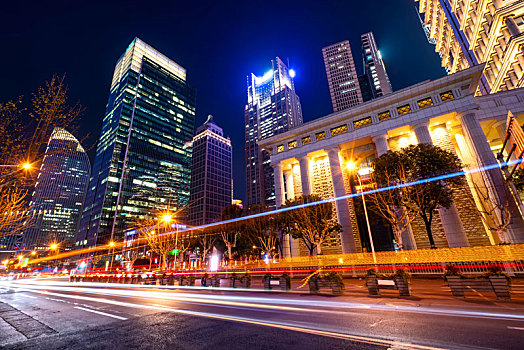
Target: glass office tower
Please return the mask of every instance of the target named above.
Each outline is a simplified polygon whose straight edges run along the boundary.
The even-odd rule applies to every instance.
[[[299,98],[295,91],[293,80],[294,72],[285,65],[280,58],[276,57],[272,62],[272,68],[260,77],[253,74],[248,79],[248,102],[245,108],[245,145],[246,167],[246,186],[247,206],[254,204],[264,204],[271,207],[275,207],[274,179],[273,170],[270,165],[269,154],[258,147],[258,141],[286,131],[303,123],[302,112]]]
[[[195,89],[187,83],[185,69],[136,37],[118,61],[115,68],[90,183],[76,244],[79,247],[107,244],[112,240],[121,240],[126,229],[139,226],[142,219],[156,216],[167,209],[175,211],[187,205],[189,198],[191,151],[190,145],[193,134],[195,111]]]
[[[220,221],[222,210],[227,206],[232,204],[232,147],[229,137],[225,137],[222,128],[215,124],[213,120],[213,116],[209,115],[207,120],[203,125],[199,127],[193,140],[192,168],[191,181],[191,202],[189,218],[189,223],[193,225],[200,225]]]
[[[34,215],[29,228],[23,235],[24,242],[27,249],[43,250],[48,249],[50,243],[58,243],[61,249],[69,250],[73,247],[79,223],[90,174],[91,167],[88,155],[75,137],[62,128],[55,128],[52,133],[45,153],[30,204],[30,209]]]

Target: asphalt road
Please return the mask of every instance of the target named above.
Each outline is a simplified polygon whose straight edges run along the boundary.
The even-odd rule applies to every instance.
[[[229,349],[260,349],[264,348],[305,349],[438,349],[442,348],[469,349],[487,348],[500,349],[522,349],[524,336],[524,305],[513,303],[495,303],[415,299],[313,296],[303,293],[273,293],[232,291],[225,289],[200,289],[188,287],[163,287],[86,283],[69,283],[65,280],[20,280],[15,283],[0,285],[0,343],[9,349],[132,348]]]

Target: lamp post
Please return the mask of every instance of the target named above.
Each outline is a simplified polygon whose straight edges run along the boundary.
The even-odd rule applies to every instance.
[[[59,247],[57,243],[53,243],[49,245],[50,250],[51,250],[55,252],[55,261],[57,257],[59,252]],[[58,267],[58,262],[56,262],[56,267]]]
[[[376,264],[377,262],[372,235],[370,225],[367,209],[365,198],[365,196],[362,189],[362,183],[359,171],[360,172],[363,169],[359,169],[355,172],[356,166],[355,162],[349,161],[346,166],[348,170],[352,172],[354,171],[358,180],[362,195],[361,194],[362,199],[364,212],[367,226],[371,249],[374,263]]]
[[[111,258],[110,265],[110,272],[112,269],[113,260],[114,254],[114,249],[115,243],[116,242],[112,241],[109,243],[110,251]]]

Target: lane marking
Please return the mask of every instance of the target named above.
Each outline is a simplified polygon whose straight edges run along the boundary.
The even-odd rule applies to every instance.
[[[99,311],[81,307],[79,306],[75,306],[74,308],[89,312],[106,316],[114,318],[121,320],[127,320],[127,318],[125,317],[115,315]]]
[[[391,340],[346,334],[323,330],[296,326],[290,323],[282,323],[278,322],[272,323],[255,319],[230,316],[221,315],[203,312],[177,309],[169,307],[162,307],[144,304],[136,304],[114,300],[76,295],[70,295],[45,291],[36,291],[36,293],[58,296],[69,298],[80,299],[97,302],[141,309],[152,309],[195,316],[245,323],[271,327],[335,338],[352,341],[377,345],[384,345],[398,349],[403,349],[410,350],[414,349],[425,350],[442,350],[444,349],[431,346],[419,345]],[[97,313],[102,313],[97,311],[86,309],[85,311]],[[116,317],[120,316],[106,314],[107,316]],[[79,307],[74,307],[77,308],[84,309]]]
[[[25,297],[35,299],[39,299],[37,297],[29,295],[24,294],[20,294]]]
[[[524,331],[524,327],[517,327],[507,326],[508,329],[520,330]]]

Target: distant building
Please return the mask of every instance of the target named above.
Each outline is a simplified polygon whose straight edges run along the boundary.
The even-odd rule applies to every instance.
[[[368,74],[363,74],[365,75],[358,76],[359,85],[361,90],[363,101],[364,103],[373,99],[373,93],[368,76],[366,75]]]
[[[113,240],[122,240],[125,230],[138,224],[142,219],[155,217],[165,210],[177,210],[187,206],[189,199],[191,152],[190,144],[193,136],[195,111],[195,89],[187,83],[185,69],[141,40],[136,37],[118,61],[115,68],[93,169],[76,245],[80,247],[106,244]]]
[[[362,103],[363,99],[353,58],[349,41],[346,40],[323,48],[322,51],[334,113]]]
[[[441,64],[449,74],[480,64],[485,64],[483,73],[476,94],[485,94],[518,88],[524,86],[524,55],[522,48],[524,41],[524,2],[516,0],[470,1],[429,0],[414,0],[419,3],[418,8],[420,15],[422,27],[431,43],[435,44],[435,51],[441,56]]]
[[[391,93],[392,91],[391,83],[387,74],[385,66],[375,40],[373,33],[369,32],[361,36],[362,50],[363,61],[364,67],[364,71],[367,76],[369,81],[369,85],[373,98],[376,98]]]
[[[201,126],[197,130],[196,134],[193,139],[193,150],[192,157],[190,203],[189,212],[189,223],[196,226],[213,222],[220,221],[222,210],[232,203],[232,147],[230,139],[225,137],[222,128],[215,124],[213,120],[213,116],[209,115],[207,121]]]
[[[55,128],[50,137],[37,180],[30,204],[30,209],[34,215],[29,228],[24,234],[24,241],[26,249],[46,250],[51,242],[57,242],[61,249],[69,250],[73,247],[79,223],[88,184],[91,166],[88,155],[75,137],[62,128]]]
[[[256,204],[264,204],[271,207],[275,207],[275,200],[273,171],[269,163],[269,155],[258,147],[258,141],[287,131],[302,124],[302,111],[299,98],[295,91],[293,80],[294,72],[287,67],[280,58],[276,57],[272,62],[272,68],[262,76],[251,75],[248,79],[248,85],[247,89],[248,101],[245,107],[245,145],[246,167],[246,189],[247,205]]]

